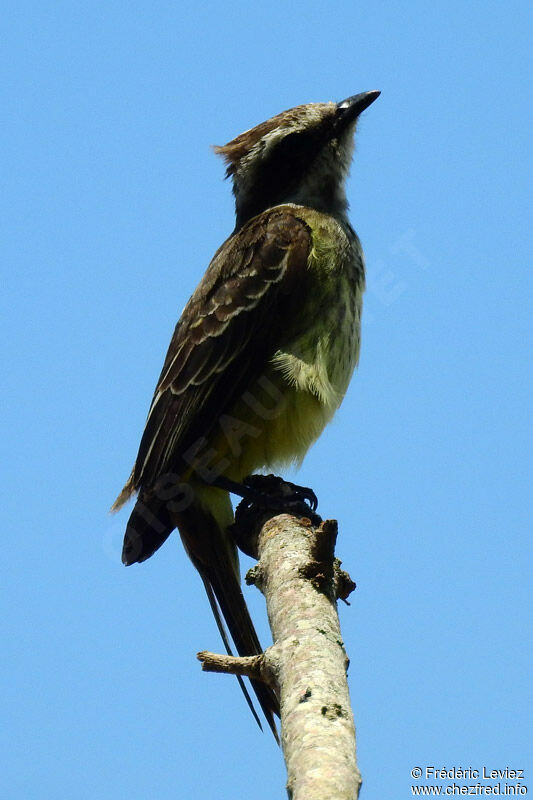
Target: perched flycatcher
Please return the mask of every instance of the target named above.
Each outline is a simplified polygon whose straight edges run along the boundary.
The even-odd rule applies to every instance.
[[[203,582],[225,644],[229,647],[221,617],[225,620],[238,653],[245,657],[262,651],[241,591],[237,550],[229,529],[233,521],[230,491],[261,503],[261,496],[245,478],[255,471],[276,469],[294,463],[299,464],[341,404],[359,355],[362,294],[365,282],[361,244],[348,219],[345,183],[352,157],[355,127],[359,116],[380,94],[370,90],[337,103],[313,103],[292,108],[245,132],[215,151],[225,159],[236,202],[236,228],[216,253],[178,321],[153,398],[133,472],[114,505],[116,511],[134,494],[138,496],[125,533],[123,560],[126,565],[147,560],[177,527],[186,549]],[[273,692],[264,685],[251,682],[272,730],[279,703]]]

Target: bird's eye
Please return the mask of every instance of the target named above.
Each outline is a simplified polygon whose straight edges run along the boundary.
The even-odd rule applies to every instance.
[[[289,155],[291,151],[295,151],[298,148],[300,140],[300,135],[294,132],[286,135],[278,144],[276,149],[279,154],[283,154],[285,156]]]

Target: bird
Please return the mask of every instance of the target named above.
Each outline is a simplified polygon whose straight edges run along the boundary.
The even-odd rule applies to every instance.
[[[232,652],[226,628],[240,657],[263,652],[241,590],[238,551],[232,531],[234,516],[230,494],[236,494],[261,505],[307,502],[313,511],[317,501],[312,491],[289,483],[282,498],[262,490],[247,476],[299,464],[341,404],[359,357],[362,304],[365,281],[364,256],[360,241],[349,220],[345,185],[352,161],[355,129],[361,114],[379,97],[380,91],[365,91],[338,102],[304,103],[276,115],[213,150],[224,159],[235,199],[236,224],[232,233],[216,252],[176,325],[152,400],[133,470],[112,508],[114,512],[136,495],[125,533],[122,560],[127,565],[148,560],[176,528],[187,553],[200,576],[226,648]],[[275,736],[279,701],[273,689],[252,680],[252,689]],[[243,681],[238,679],[260,728],[261,723]]]

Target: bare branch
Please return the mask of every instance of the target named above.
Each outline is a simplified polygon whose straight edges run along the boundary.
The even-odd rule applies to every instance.
[[[258,536],[259,563],[250,577],[265,595],[274,644],[268,651],[268,660],[276,677],[280,696],[282,741],[287,767],[289,797],[295,800],[356,800],[362,780],[356,762],[355,731],[346,678],[348,661],[342,640],[336,606],[336,595],[346,597],[355,584],[339,568],[340,562],[333,557],[337,528],[336,521],[326,521],[318,527],[289,515],[281,515],[266,521]]]
[[[249,535],[249,541],[243,543],[259,557],[258,564],[247,573],[246,582],[257,586],[265,596],[274,644],[261,655],[244,658],[216,655],[205,651],[197,654],[204,670],[246,676],[274,687],[280,699],[282,744],[288,772],[287,791],[291,800],[358,800],[361,781],[356,759],[355,730],[346,677],[348,662],[341,635],[336,605],[337,598],[345,600],[356,586],[334,554],[338,523],[331,520],[316,524],[309,519],[282,514],[268,519],[247,517],[247,531],[240,525],[240,536]]]
[[[274,677],[266,653],[258,655],[246,657],[237,657],[224,654],[217,654],[207,651],[202,651],[196,654],[198,659],[201,662],[203,671],[230,674],[244,676],[254,680],[262,682],[268,685],[274,685]]]

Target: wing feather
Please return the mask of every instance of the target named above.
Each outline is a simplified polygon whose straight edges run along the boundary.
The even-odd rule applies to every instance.
[[[150,487],[162,473],[168,470],[179,472],[185,465],[180,463],[184,453],[198,438],[207,436],[221,414],[225,413],[258,375],[280,345],[283,337],[283,323],[299,293],[294,291],[305,277],[309,253],[312,246],[310,227],[290,208],[277,209],[258,215],[229,239],[218,251],[185,309],[173,335],[148,416],[133,474],[134,489]]]

